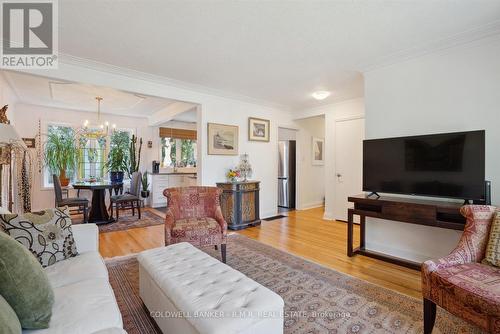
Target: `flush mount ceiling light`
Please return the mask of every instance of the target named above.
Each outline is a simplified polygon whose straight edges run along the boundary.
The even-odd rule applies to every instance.
[[[317,100],[323,100],[329,96],[330,96],[331,93],[327,91],[317,91],[312,93],[312,97],[316,99]]]

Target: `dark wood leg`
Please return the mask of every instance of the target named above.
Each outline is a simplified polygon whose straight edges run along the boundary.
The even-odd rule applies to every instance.
[[[134,203],[135,205],[134,201],[131,201],[130,203],[132,210],[132,216],[135,216],[135,212]]]
[[[430,300],[429,300],[425,298],[423,300],[424,322],[424,334],[431,334],[434,326],[436,315],[436,304]]]
[[[365,246],[365,237],[366,233],[365,232],[366,220],[365,216],[360,216],[360,248],[362,248],[362,250]]]
[[[221,244],[221,252],[222,262],[225,263],[226,263],[226,244]]]
[[[106,192],[105,189],[94,189],[92,197],[92,206],[90,212],[89,218],[89,222],[98,224],[109,223],[114,222],[109,216],[106,204],[105,203],[105,196]]]
[[[88,205],[84,205],[83,208],[83,217],[84,223],[88,223]]]
[[[119,219],[119,203],[116,203],[116,221],[120,220]]]
[[[141,204],[139,200],[137,203],[138,218],[140,221],[141,217]]]
[[[218,246],[216,245],[214,246],[215,250],[218,250]]]
[[[353,227],[354,223],[353,218],[354,220],[352,209],[349,209],[348,212],[348,228],[347,247],[347,255],[350,257],[354,256],[353,255]]]

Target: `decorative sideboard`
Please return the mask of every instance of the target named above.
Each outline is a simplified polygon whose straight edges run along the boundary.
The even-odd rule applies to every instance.
[[[221,207],[223,215],[228,225],[228,228],[232,230],[239,230],[251,226],[255,226],[261,224],[259,209],[259,199],[260,181],[247,181],[245,182],[231,182],[217,183],[217,187],[223,190],[221,197]]]

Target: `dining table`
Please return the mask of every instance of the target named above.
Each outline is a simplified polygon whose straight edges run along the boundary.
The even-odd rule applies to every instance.
[[[72,184],[72,188],[79,190],[92,190],[92,196],[91,207],[88,219],[88,223],[93,223],[98,225],[111,223],[115,221],[115,219],[110,217],[105,203],[106,191],[107,190],[119,189],[123,187],[123,182],[98,181],[94,182],[85,181],[80,182],[76,182]]]

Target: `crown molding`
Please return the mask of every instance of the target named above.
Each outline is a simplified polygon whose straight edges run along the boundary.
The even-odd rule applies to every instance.
[[[464,45],[478,43],[486,43],[497,38],[500,34],[500,20],[492,22],[445,38],[433,40],[433,41],[395,52],[387,56],[381,57],[368,64],[359,66],[360,70],[363,74],[374,70],[430,54],[442,52],[448,49]]]
[[[215,96],[227,99],[236,100],[247,103],[285,111],[289,111],[290,107],[288,106],[268,101],[255,98],[241,94],[233,93],[227,91],[216,89],[201,85],[191,83],[153,74],[117,66],[74,56],[69,54],[59,53],[59,63],[85,68],[114,75],[119,75],[154,83],[175,87],[176,88],[190,90],[201,94]]]

